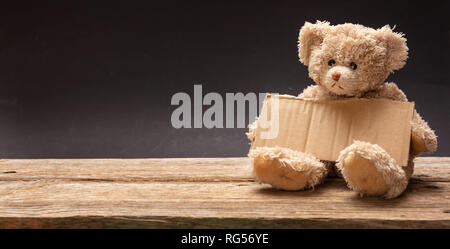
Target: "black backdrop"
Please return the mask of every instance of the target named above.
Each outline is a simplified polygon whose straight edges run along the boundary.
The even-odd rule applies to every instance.
[[[124,1],[117,3],[106,1],[53,1],[17,2],[13,5],[2,3],[0,10],[0,158],[187,157],[245,156],[249,147],[243,129],[174,129],[170,123],[170,116],[175,107],[170,105],[171,96],[177,92],[186,92],[193,96],[193,84],[203,84],[203,93],[212,92],[271,92],[297,94],[313,81],[308,78],[306,67],[298,62],[296,47],[298,31],[305,21],[327,20],[333,23],[354,22],[373,27],[380,27],[386,24],[397,25],[396,30],[406,33],[411,55],[405,68],[390,76],[389,80],[398,83],[439,136],[439,151],[433,155],[448,156],[450,151],[449,127],[450,90],[449,73],[449,6],[448,1],[314,1],[170,1],[150,2]]]

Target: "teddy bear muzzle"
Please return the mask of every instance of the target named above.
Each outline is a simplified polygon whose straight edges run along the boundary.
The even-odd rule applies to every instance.
[[[334,72],[333,72],[331,76],[334,81],[339,81],[341,74],[340,72],[336,71]]]

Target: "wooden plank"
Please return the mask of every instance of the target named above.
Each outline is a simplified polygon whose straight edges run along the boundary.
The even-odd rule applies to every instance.
[[[131,228],[279,228],[394,228],[402,227],[415,228],[450,228],[450,158],[417,158],[416,172],[406,193],[399,198],[392,200],[369,197],[360,198],[356,193],[348,189],[342,179],[329,179],[313,191],[288,192],[275,190],[265,185],[257,184],[251,180],[249,162],[247,158],[187,158],[181,159],[92,159],[4,160],[0,161],[0,228],[83,228],[110,228],[114,227]]]
[[[248,158],[181,158],[179,159],[56,159],[45,159],[9,160],[5,159],[0,161],[0,181],[17,180],[25,181],[30,180],[46,179],[53,180],[59,179],[85,181],[250,181],[250,163]]]
[[[0,181],[6,181],[11,180],[15,181],[40,180],[48,179],[52,180],[59,179],[87,181],[251,181],[251,170],[249,158],[165,158],[163,159],[6,159],[0,160]],[[446,170],[446,167],[450,167],[450,157],[422,157],[416,159],[415,178],[419,178],[423,181],[450,181],[450,170]]]

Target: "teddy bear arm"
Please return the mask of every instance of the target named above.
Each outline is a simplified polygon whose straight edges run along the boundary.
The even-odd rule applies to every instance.
[[[411,138],[411,146],[412,154],[417,155],[421,153],[427,153],[434,152],[437,147],[437,141],[436,136],[434,132],[429,126],[427,122],[423,120],[416,110],[414,110],[413,119],[411,122],[412,135]],[[402,90],[400,90],[396,84],[392,82],[384,84],[377,89],[377,91],[374,91],[367,95],[367,97],[378,98],[384,98],[399,101],[408,101],[407,97]]]
[[[437,148],[437,138],[434,131],[430,128],[427,122],[423,120],[419,113],[415,109],[414,111],[413,118],[411,122],[412,133],[411,142],[411,148],[413,155],[417,155],[421,153],[429,153],[434,152]]]
[[[255,139],[256,135],[256,131],[257,125],[258,117],[256,117],[255,121],[252,123],[248,125],[248,132],[246,133],[247,137],[250,141],[252,143]]]

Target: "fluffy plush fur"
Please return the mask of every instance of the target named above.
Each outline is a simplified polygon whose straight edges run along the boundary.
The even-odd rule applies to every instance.
[[[383,98],[400,101],[408,101],[406,95],[399,89],[395,83],[383,83],[390,73],[403,67],[408,56],[408,48],[403,34],[394,32],[388,25],[378,29],[374,29],[355,24],[331,25],[327,22],[318,21],[314,24],[306,22],[300,31],[299,38],[298,53],[301,62],[308,67],[310,76],[317,85],[311,85],[298,96],[307,99],[335,99],[355,97],[360,98]],[[344,178],[350,188],[362,195],[372,195],[393,198],[403,193],[413,172],[414,158],[421,153],[432,152],[437,149],[437,140],[434,132],[415,110],[412,124],[411,150],[408,165],[404,167],[399,166],[391,156],[378,145],[362,141],[356,141],[341,152],[337,162],[323,162],[311,155],[281,147],[271,148],[257,148],[250,151],[249,156],[252,160],[253,171],[257,180],[264,183],[268,183],[277,188],[288,190],[299,190],[313,187],[323,181],[327,174],[331,173],[333,168],[337,168],[338,174]],[[255,123],[249,126],[248,137],[253,140]]]

